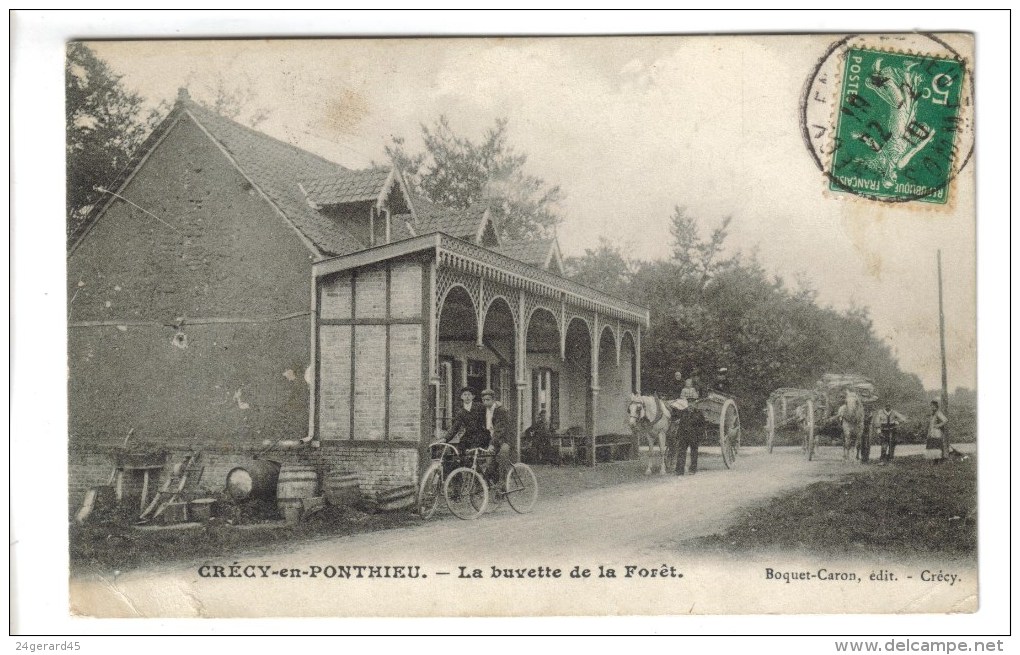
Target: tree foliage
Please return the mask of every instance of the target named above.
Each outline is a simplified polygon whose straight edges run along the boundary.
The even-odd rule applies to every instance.
[[[143,116],[142,97],[124,88],[117,74],[85,44],[76,42],[68,46],[65,60],[67,189],[68,234],[73,233],[90,207],[100,200],[103,192],[98,189],[110,183],[125,166],[151,129],[155,116]]]
[[[441,206],[453,208],[465,208],[479,202],[487,202],[496,221],[503,239],[512,240],[550,236],[561,219],[557,213],[557,204],[564,198],[560,188],[525,172],[527,155],[519,152],[509,143],[507,129],[508,121],[504,118],[497,119],[493,127],[487,129],[481,140],[476,142],[456,134],[445,116],[440,116],[433,126],[421,125],[425,150],[417,153],[408,153],[404,138],[394,137],[386,150],[389,157],[402,171],[414,189],[428,200]]]
[[[801,275],[791,290],[782,279],[769,275],[755,256],[724,256],[729,220],[724,221],[703,239],[697,221],[679,206],[672,216],[674,245],[670,260],[645,262],[627,260],[616,246],[604,239],[597,248],[565,262],[569,277],[650,308],[650,325],[642,340],[642,389],[669,395],[675,391],[674,373],[679,370],[686,376],[697,374],[704,385],[712,382],[714,370],[728,368],[729,392],[737,397],[745,426],[760,426],[765,418],[762,409],[769,394],[779,387],[810,388],[825,372],[854,372],[873,378],[882,397],[905,409],[925,397],[919,378],[901,370],[888,346],[875,335],[868,309],[854,306],[844,311],[818,305],[816,291]]]
[[[567,276],[582,284],[599,289],[618,297],[624,297],[632,282],[632,275],[638,263],[627,260],[616,246],[604,237],[600,237],[598,248],[586,250],[584,256],[567,258],[563,261]]]
[[[732,217],[725,218],[720,225],[712,230],[708,240],[700,235],[698,223],[688,212],[686,208],[677,205],[670,220],[670,232],[673,238],[672,259],[684,277],[694,276],[702,286],[719,270],[729,262],[720,260]]]

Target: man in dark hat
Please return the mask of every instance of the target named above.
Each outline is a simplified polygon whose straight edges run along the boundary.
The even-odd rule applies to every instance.
[[[491,389],[486,389],[481,393],[484,410],[485,420],[485,427],[491,437],[489,446],[498,457],[494,457],[489,472],[490,478],[497,484],[504,481],[508,472],[506,462],[512,459],[514,444],[511,436],[512,426],[508,411],[500,403],[495,400],[495,392]]]
[[[475,393],[471,387],[464,386],[461,390],[461,404],[456,406],[454,417],[445,441],[451,442],[460,434],[459,449],[463,453],[472,448],[488,448],[490,443],[490,435],[486,428],[486,411],[482,404],[474,402]]]

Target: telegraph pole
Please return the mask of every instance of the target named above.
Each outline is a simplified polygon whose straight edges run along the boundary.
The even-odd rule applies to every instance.
[[[948,417],[949,413],[948,404],[948,393],[945,336],[945,323],[943,303],[943,295],[942,272],[941,250],[937,250],[937,257],[938,283],[939,307],[939,327],[941,358],[941,408],[943,413]],[[944,428],[943,435],[943,457],[948,456],[949,447],[948,432]]]

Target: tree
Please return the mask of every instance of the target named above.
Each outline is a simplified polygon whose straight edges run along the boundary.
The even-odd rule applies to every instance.
[[[765,414],[760,411],[770,393],[780,387],[811,388],[825,372],[858,373],[872,378],[881,397],[914,417],[924,415],[911,404],[924,397],[919,378],[901,370],[888,345],[876,336],[867,307],[853,306],[844,311],[818,305],[818,293],[805,275],[796,276],[792,290],[779,277],[769,274],[754,252],[722,258],[729,222],[727,218],[706,238],[702,237],[695,219],[678,206],[671,217],[675,252],[666,260],[643,262],[627,261],[615,245],[603,239],[597,248],[565,261],[568,277],[627,299],[650,309],[650,327],[642,336],[642,389],[667,393],[675,389],[674,372],[699,373],[704,384],[719,366],[730,370],[728,392],[736,396],[745,428],[760,428]]]
[[[65,61],[67,186],[68,236],[74,233],[89,210],[104,194],[98,189],[110,183],[127,164],[134,152],[151,130],[155,116],[151,114],[143,119],[142,97],[124,88],[118,75],[86,45],[77,42],[69,44]]]
[[[639,264],[626,259],[619,248],[604,237],[600,237],[598,247],[594,249],[586,249],[583,256],[565,258],[564,265],[566,276],[582,284],[619,297],[624,297],[631,285],[631,278]]]
[[[524,171],[527,155],[516,151],[508,142],[507,119],[499,118],[478,143],[454,133],[446,116],[440,116],[433,126],[421,125],[425,151],[418,153],[407,153],[405,140],[395,136],[385,150],[390,158],[402,171],[414,189],[431,202],[450,208],[465,208],[479,202],[487,202],[496,221],[502,238],[512,240],[550,236],[561,219],[555,207],[564,198],[559,186],[551,186],[543,180]]]
[[[696,219],[688,214],[686,208],[676,205],[670,220],[670,231],[674,241],[672,258],[680,268],[680,274],[686,276],[694,276],[702,286],[722,267],[729,262],[720,259],[725,240],[728,236],[728,227],[733,217],[726,217],[718,228],[713,229],[707,241],[701,237]]]

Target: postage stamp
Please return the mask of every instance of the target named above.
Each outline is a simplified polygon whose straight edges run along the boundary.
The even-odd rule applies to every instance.
[[[953,205],[953,181],[970,160],[973,153],[973,78],[966,58],[946,38],[960,35],[897,34],[893,35],[851,35],[831,44],[806,83],[801,105],[801,126],[806,144],[824,180],[826,193],[845,198],[856,197],[889,203],[905,203],[933,209]]]
[[[864,191],[875,197],[938,203],[945,203],[955,155],[956,134],[959,128],[961,90],[965,75],[963,61],[855,48],[846,53],[830,174],[830,189],[837,192]]]

